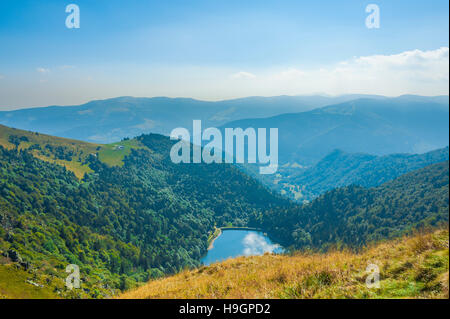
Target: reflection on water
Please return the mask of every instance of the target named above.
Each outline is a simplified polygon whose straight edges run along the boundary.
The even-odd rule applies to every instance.
[[[206,265],[233,257],[241,256],[260,255],[264,254],[265,252],[278,253],[284,252],[281,246],[272,242],[268,237],[261,232],[242,230],[226,230],[213,242],[213,247],[201,261]]]
[[[271,253],[280,248],[280,245],[276,244],[271,244],[270,240],[265,236],[255,232],[247,234],[244,238],[242,242],[244,246],[243,254],[247,256],[254,255],[261,255],[267,252]]]

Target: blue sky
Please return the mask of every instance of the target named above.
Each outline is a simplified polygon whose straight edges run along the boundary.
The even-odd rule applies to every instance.
[[[331,94],[358,93],[374,93],[392,95],[407,93],[428,94],[448,94],[443,87],[448,85],[448,70],[436,77],[430,74],[448,63],[448,1],[439,0],[427,1],[352,1],[285,1],[281,0],[263,1],[213,1],[136,1],[101,0],[43,1],[1,0],[0,5],[0,107],[5,108],[59,104],[75,104],[96,98],[104,98],[122,95],[157,96],[187,96],[211,100],[253,95],[308,94],[320,92]],[[379,66],[378,61],[385,61],[382,56],[394,56],[395,64],[413,64],[414,81],[408,80],[408,73],[402,69],[404,85],[379,87],[392,69],[392,64]],[[65,6],[73,2],[80,7],[81,29],[67,29]],[[369,29],[365,27],[366,7],[370,2],[380,6],[380,29]],[[369,60],[377,66],[369,71],[364,86],[359,85],[363,76],[360,57],[382,57],[377,60]],[[347,80],[342,80],[337,74],[343,64],[351,67],[344,70]],[[428,73],[423,71],[422,59],[433,60],[425,65]],[[425,89],[419,84],[421,75],[427,84]],[[430,77],[439,83],[430,83]]]

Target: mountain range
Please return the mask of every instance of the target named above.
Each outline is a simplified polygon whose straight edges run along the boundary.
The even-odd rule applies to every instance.
[[[224,127],[278,128],[279,142],[279,161],[282,165],[288,163],[300,166],[309,166],[314,164],[332,151],[336,149],[351,153],[365,153],[377,155],[384,155],[396,153],[422,153],[449,146],[449,104],[436,103],[434,99],[419,97],[403,96],[403,97],[384,99],[359,99],[315,109],[310,111],[290,114],[284,114],[268,118],[239,120],[228,123]]]
[[[157,133],[169,135],[172,129],[179,127],[191,128],[193,119],[201,120],[205,126],[219,126],[236,119],[266,117],[286,113],[301,112],[323,106],[355,99],[363,95],[347,95],[335,97],[321,96],[288,96],[266,97],[252,97],[214,102],[203,101],[186,98],[169,98],[163,97],[147,98],[121,97],[102,100],[94,100],[82,105],[72,106],[54,106],[24,109],[0,112],[0,124],[12,127],[64,137],[78,139],[92,142],[109,143],[118,141],[125,137],[137,136],[143,133]],[[369,96],[378,99],[384,99],[380,96]]]
[[[192,119],[202,120],[203,127],[277,127],[280,131],[280,156],[283,161],[297,160],[303,164],[319,159],[335,148],[339,148],[352,153],[362,143],[356,144],[354,148],[346,148],[342,141],[365,133],[369,139],[367,144],[373,144],[377,151],[388,153],[410,151],[417,152],[426,151],[443,146],[441,134],[427,134],[418,139],[419,134],[428,129],[432,132],[437,132],[445,123],[443,116],[448,113],[448,96],[427,97],[407,95],[396,98],[372,95],[346,95],[334,97],[319,96],[308,96],[248,97],[240,99],[210,102],[184,98],[145,98],[123,97],[93,101],[77,106],[52,106],[0,112],[0,124],[12,127],[63,137],[98,143],[110,143],[119,141],[123,138],[137,136],[143,133],[157,133],[167,135],[176,127],[192,128]],[[396,134],[408,146],[399,147],[388,143],[384,149],[381,144]],[[423,128],[414,135],[415,128]],[[324,109],[311,111],[325,106],[331,106]],[[368,145],[366,147],[356,151],[367,151]],[[407,124],[414,117],[414,123]],[[285,150],[290,145],[293,150]],[[243,119],[249,119],[244,121],[232,122]]]

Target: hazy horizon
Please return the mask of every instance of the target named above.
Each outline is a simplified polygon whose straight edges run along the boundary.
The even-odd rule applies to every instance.
[[[78,105],[88,101],[120,96],[152,96],[185,97],[209,101],[225,100],[252,96],[313,95],[320,91],[330,95],[357,94],[375,94],[387,96],[410,94],[433,96],[449,94],[449,36],[448,1],[419,2],[378,0],[380,19],[379,28],[367,28],[366,21],[369,15],[366,11],[367,3],[351,0],[337,2],[329,0],[309,3],[290,0],[271,2],[236,1],[216,2],[197,0],[188,2],[132,1],[124,8],[121,1],[96,2],[87,0],[76,0],[80,13],[80,27],[71,29],[66,26],[66,3],[54,0],[44,2],[3,0],[0,6],[0,109],[15,109],[53,105]]]
[[[450,97],[449,94],[433,95],[408,94],[394,95],[390,96],[377,94],[363,94],[353,93],[332,95],[323,93],[313,93],[311,94],[302,94],[290,95],[286,94],[280,95],[270,95],[266,96],[258,95],[247,96],[225,99],[206,99],[184,96],[132,96],[128,95],[107,97],[83,101],[80,103],[59,104],[37,105],[21,107],[6,107],[0,106],[0,112],[5,111],[11,111],[29,109],[51,107],[57,106],[58,107],[65,107],[78,106],[97,101],[104,101],[124,98],[143,99],[156,99],[160,98],[175,99],[189,99],[204,102],[222,102],[256,98],[266,99],[284,97],[313,97],[336,98],[349,96],[358,96],[354,99],[375,97],[388,98],[399,98],[405,96],[414,96],[430,98],[445,97]]]

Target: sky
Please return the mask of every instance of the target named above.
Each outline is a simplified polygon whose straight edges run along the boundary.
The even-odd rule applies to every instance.
[[[449,83],[449,4],[447,0],[419,1],[392,0],[382,1],[331,0],[313,1],[289,0],[225,1],[209,0],[169,1],[115,0],[50,0],[46,1],[0,0],[0,110],[53,105],[77,105],[91,100],[123,96],[150,96],[189,97],[206,100],[217,100],[254,96],[367,93],[394,96],[405,94],[434,95],[447,95]],[[78,5],[80,12],[80,28],[66,28],[66,6],[72,3]],[[375,3],[380,9],[380,28],[366,28],[366,6]]]

